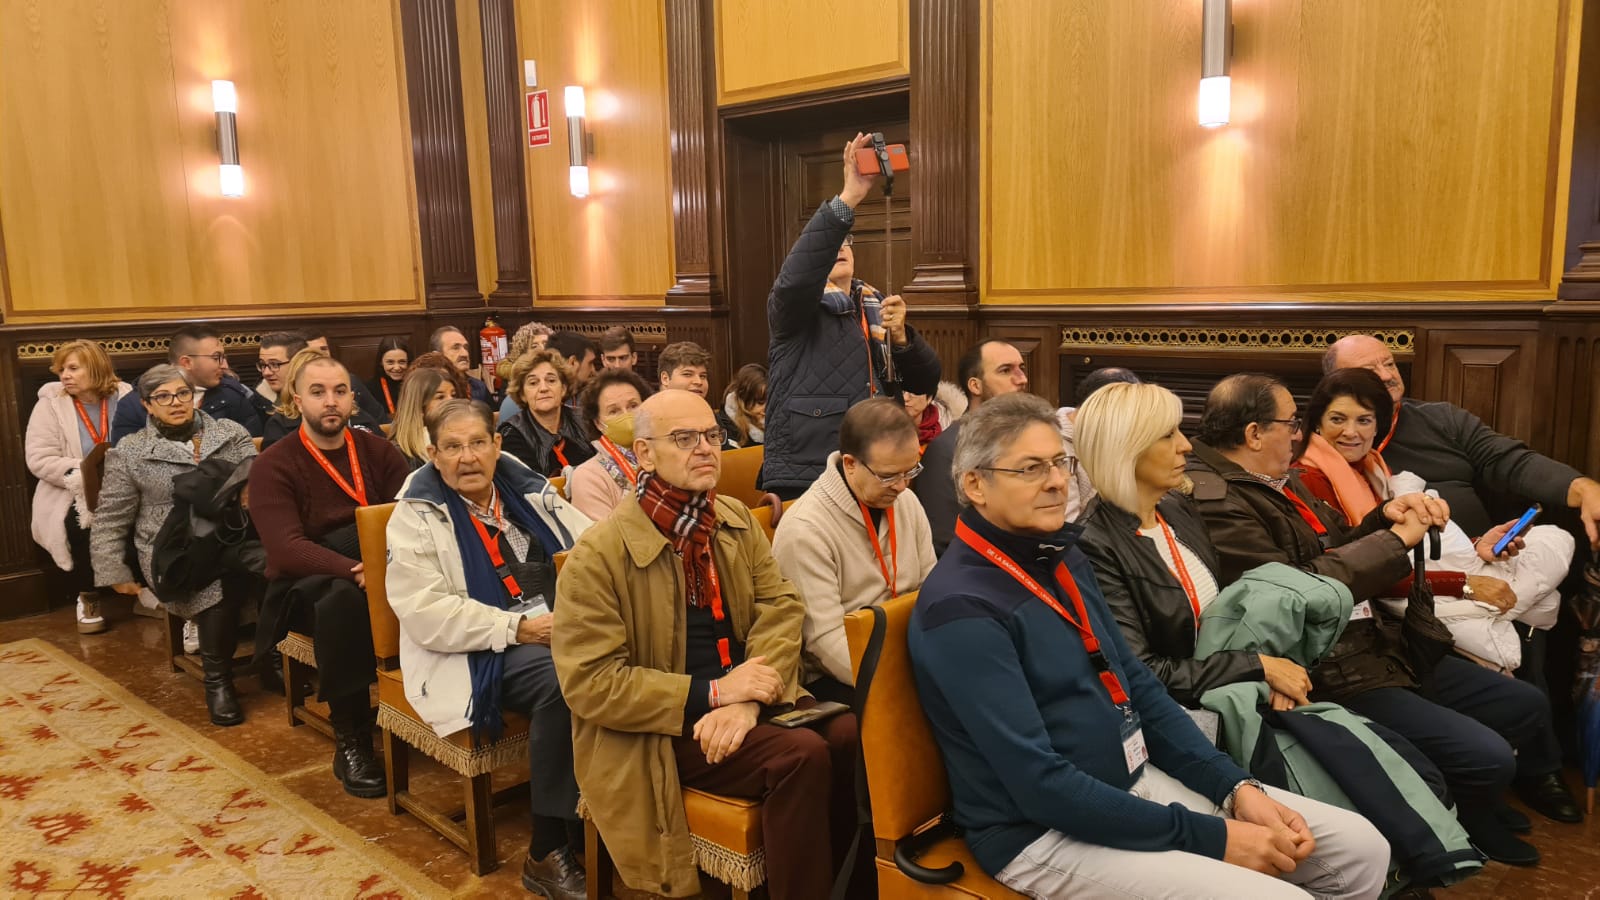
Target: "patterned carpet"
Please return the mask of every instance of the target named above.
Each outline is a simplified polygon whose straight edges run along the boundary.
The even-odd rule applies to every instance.
[[[276,784],[257,769],[40,640],[0,644],[0,836],[0,896],[55,895],[122,897],[190,895],[238,898],[305,897],[393,898],[442,896],[445,892],[430,880]]]

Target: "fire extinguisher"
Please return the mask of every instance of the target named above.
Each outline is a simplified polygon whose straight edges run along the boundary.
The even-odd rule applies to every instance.
[[[482,380],[492,393],[498,390],[497,363],[507,357],[507,332],[491,318],[486,319],[485,326],[479,331],[481,359],[481,370]]]

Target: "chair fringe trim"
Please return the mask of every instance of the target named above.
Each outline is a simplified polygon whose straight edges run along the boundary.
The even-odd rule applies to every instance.
[[[742,891],[753,891],[766,881],[764,847],[749,855],[740,854],[692,833],[691,837],[697,866],[712,877]]]
[[[529,736],[526,732],[474,749],[465,748],[437,736],[431,728],[386,704],[379,704],[377,725],[459,774],[470,777],[487,773],[499,768],[515,764],[527,765]]]
[[[315,669],[316,663],[313,643],[299,635],[292,633],[278,643],[277,648],[280,653]]]

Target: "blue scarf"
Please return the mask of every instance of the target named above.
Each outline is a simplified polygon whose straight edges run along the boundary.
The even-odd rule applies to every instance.
[[[497,609],[508,609],[507,593],[487,550],[472,523],[470,508],[458,492],[440,484],[460,552],[469,596],[478,602]],[[503,653],[491,650],[478,650],[469,653],[472,692],[468,712],[474,736],[495,740],[501,736],[504,725],[501,709],[501,684],[503,673]],[[501,501],[503,516],[539,541],[548,559],[566,549],[521,493],[511,486],[504,467],[499,467],[494,477],[494,485]]]

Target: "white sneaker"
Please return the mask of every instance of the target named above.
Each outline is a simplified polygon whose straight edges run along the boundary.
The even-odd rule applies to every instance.
[[[182,634],[183,646],[185,653],[193,654],[198,653],[200,648],[197,625],[193,620],[187,620],[184,625]]]
[[[96,595],[80,593],[77,600],[76,609],[78,631],[82,634],[96,634],[106,631],[107,625],[100,611],[99,600]]]

